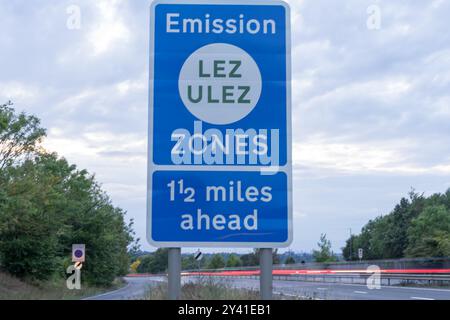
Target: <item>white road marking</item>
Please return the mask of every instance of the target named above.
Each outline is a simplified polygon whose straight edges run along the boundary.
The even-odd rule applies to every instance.
[[[295,294],[286,293],[275,291],[274,290],[274,294],[281,295],[283,295],[293,297],[302,297],[304,296],[300,296]]]
[[[277,295],[292,297],[302,299],[304,299],[307,300],[312,298],[304,295],[300,295],[287,293],[280,292],[278,291],[274,291],[274,294]],[[324,300],[322,299],[316,298],[313,300]]]
[[[354,293],[361,294],[367,294],[367,292],[363,291],[354,291]]]
[[[450,294],[450,289],[442,289],[432,288],[414,287],[394,286],[387,286],[383,285],[382,287],[381,285],[381,289],[395,289],[416,290],[431,291],[442,292],[446,292]],[[336,282],[338,283],[333,283],[333,284],[341,286],[358,287],[363,287],[367,288],[367,285],[359,284],[340,283]],[[297,281],[298,282],[308,283],[312,283],[312,281]],[[274,282],[276,281],[278,280],[274,280]],[[295,282],[295,281],[291,281],[291,282]]]
[[[411,297],[411,299],[420,300],[436,300],[432,298],[417,297]]]
[[[414,290],[432,291],[441,292],[445,292],[450,293],[450,290],[448,289],[441,289],[429,288],[413,287],[409,287],[391,286],[383,286],[383,288],[396,289]]]

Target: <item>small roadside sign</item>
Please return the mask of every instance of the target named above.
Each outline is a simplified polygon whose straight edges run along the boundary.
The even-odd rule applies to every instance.
[[[195,253],[194,257],[196,261],[199,261],[203,259],[203,253],[199,250]]]
[[[72,247],[72,262],[81,263],[85,262],[85,245],[83,244],[73,244]]]

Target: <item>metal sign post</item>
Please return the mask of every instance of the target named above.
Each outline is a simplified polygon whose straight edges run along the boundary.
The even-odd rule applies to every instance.
[[[179,300],[181,296],[181,248],[169,248],[168,257],[168,296],[169,300]]]
[[[363,252],[364,252],[362,248],[359,248],[358,251],[358,257],[361,262],[363,258]]]
[[[273,249],[264,248],[260,250],[260,295],[262,300],[271,300],[273,291]]]

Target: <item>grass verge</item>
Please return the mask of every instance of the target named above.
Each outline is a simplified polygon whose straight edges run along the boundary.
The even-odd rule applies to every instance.
[[[231,285],[224,281],[207,277],[199,278],[194,281],[187,283],[182,286],[181,299],[184,300],[260,300],[260,296],[259,291],[253,290],[233,288]],[[167,283],[163,283],[148,289],[145,300],[167,300]],[[304,300],[300,297],[288,296],[281,295],[274,295],[274,299],[281,300]]]
[[[81,290],[70,290],[66,288],[66,279],[56,279],[45,282],[29,282],[20,280],[0,271],[0,300],[78,300],[87,297],[96,295],[123,287],[124,283],[122,279],[117,279],[111,287],[107,288],[90,287],[83,285]]]

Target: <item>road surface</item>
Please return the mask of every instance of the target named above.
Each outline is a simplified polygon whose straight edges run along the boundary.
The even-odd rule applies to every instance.
[[[333,283],[310,282],[288,281],[274,280],[273,285],[275,294],[281,294],[295,298],[307,298],[331,300],[450,300],[450,290],[425,288],[384,286],[378,290],[370,290],[364,285],[356,285]],[[235,279],[231,278],[226,281],[235,288],[252,289],[258,290],[259,286],[259,280],[249,279]]]
[[[365,285],[356,285],[333,283],[309,282],[274,280],[274,293],[283,295],[288,298],[303,298],[333,300],[450,300],[450,290],[444,289],[421,288],[385,286],[378,290],[369,290]],[[146,293],[154,286],[166,281],[165,277],[128,277],[124,280],[128,283],[124,288],[108,293],[89,298],[86,300],[130,300],[143,299]],[[259,290],[259,281],[254,279],[230,278],[218,279],[216,280],[226,283],[233,288]],[[197,281],[196,278],[184,277],[182,282]]]
[[[84,299],[85,300],[137,300],[144,299],[146,294],[152,287],[157,285],[166,281],[166,277],[155,277],[135,278],[125,277],[124,279],[127,283],[125,287],[114,291],[102,294]]]

